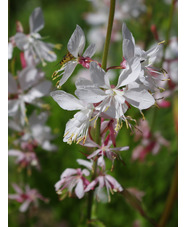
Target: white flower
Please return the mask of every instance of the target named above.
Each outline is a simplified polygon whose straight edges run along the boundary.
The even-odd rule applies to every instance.
[[[75,192],[76,196],[80,199],[84,196],[85,192],[85,189],[89,182],[84,176],[89,176],[90,172],[86,169],[81,170],[80,168],[76,169],[71,168],[67,168],[61,175],[60,180],[55,184],[55,188],[58,194],[62,194],[64,189],[68,188],[67,189],[69,193],[70,196],[72,193],[73,188],[75,188]],[[92,167],[92,163],[84,160],[78,159],[77,161],[79,164],[84,166],[91,170]]]
[[[100,112],[97,114],[104,113],[110,117],[118,120],[118,122],[120,118],[126,121],[124,114],[127,111],[128,107],[126,103],[127,102],[140,110],[149,108],[155,101],[152,95],[148,91],[141,87],[128,89],[127,85],[135,81],[141,72],[141,65],[139,61],[135,57],[127,66],[127,68],[122,71],[119,77],[117,86],[113,88],[110,84],[107,73],[102,69],[93,61],[90,65],[91,78],[92,82],[87,80],[83,79],[78,80],[76,84],[77,89],[75,93],[82,100],[88,103],[94,103],[98,104],[95,109]]]
[[[147,51],[142,50],[140,47],[136,47],[135,42],[135,40],[132,34],[127,27],[125,23],[124,22],[122,27],[123,41],[123,55],[126,61],[128,62],[134,57],[138,58],[141,64],[142,68],[142,72],[137,79],[136,82],[150,90],[153,91],[156,86],[156,78],[151,75],[156,74],[158,74],[159,79],[166,79],[160,76],[164,76],[161,70],[157,69],[152,66],[153,64],[156,60],[159,55],[158,54],[161,48],[161,44],[162,42],[157,45],[152,47],[152,48]]]
[[[99,176],[95,179],[89,184],[88,185],[85,190],[85,192],[87,192],[94,189],[98,183],[98,187],[96,193],[97,191],[97,196],[99,199],[99,192],[101,192],[104,186],[105,187],[106,187],[108,197],[108,201],[110,201],[110,191],[113,195],[114,190],[115,192],[119,192],[123,191],[123,189],[121,185],[117,182],[117,180],[110,175],[104,174],[103,174]]]
[[[78,99],[72,95],[60,90],[58,91],[51,92],[51,94],[52,98],[57,102],[60,107],[66,110],[81,110],[75,114],[74,117],[67,122],[63,141],[69,143],[70,145],[73,141],[77,141],[78,144],[82,139],[85,142],[87,135],[90,123],[91,118],[93,113],[94,106],[91,104],[87,104],[84,102]]]
[[[8,83],[9,87],[8,92],[9,96],[8,107],[8,112],[9,116],[14,117],[16,116],[19,111],[19,117],[22,125],[24,125],[25,120],[26,116],[26,108],[25,104],[27,103],[31,103],[37,105],[36,99],[40,98],[48,94],[50,90],[51,86],[51,82],[46,80],[44,80],[44,73],[33,67],[27,67],[18,73],[18,80],[16,80],[9,72],[8,79]]]
[[[95,45],[93,44],[89,45],[85,51],[83,55],[82,55],[85,45],[85,36],[83,31],[79,25],[77,25],[75,30],[72,35],[68,43],[67,48],[69,53],[62,59],[60,63],[62,66],[59,70],[55,71],[53,75],[54,77],[63,75],[59,82],[59,86],[61,86],[66,82],[73,72],[77,64],[82,64],[85,68],[89,67],[89,61],[95,52]]]
[[[28,51],[33,55],[36,60],[39,59],[42,63],[43,65],[47,64],[43,61],[45,60],[51,62],[56,60],[56,54],[51,50],[55,47],[53,44],[44,42],[43,43],[42,38],[38,32],[44,27],[44,20],[41,8],[39,7],[33,11],[29,19],[30,30],[30,34],[26,35],[24,33],[20,32],[16,33],[14,37],[14,41],[17,47],[22,50],[24,51]]]

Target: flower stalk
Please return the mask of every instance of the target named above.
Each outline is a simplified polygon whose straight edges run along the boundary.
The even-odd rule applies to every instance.
[[[110,6],[108,22],[107,31],[104,48],[102,59],[102,68],[106,71],[107,66],[107,62],[109,47],[111,36],[113,23],[114,19],[115,7],[115,0],[111,0],[110,2]],[[88,199],[87,216],[87,220],[90,221],[91,219],[92,214],[93,198],[94,196],[94,192],[95,191],[91,190],[88,195]],[[100,144],[100,132],[101,118],[98,118],[96,124],[95,141],[98,144]],[[96,175],[97,169],[97,159],[94,163],[93,168],[93,172],[92,179],[94,179]],[[91,226],[91,224],[89,221],[88,226]]]

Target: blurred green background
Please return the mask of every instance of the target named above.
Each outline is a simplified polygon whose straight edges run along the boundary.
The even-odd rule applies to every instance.
[[[77,158],[84,158],[80,152],[86,149],[78,145],[74,144],[70,145],[66,144],[62,140],[66,122],[73,116],[74,112],[68,112],[62,109],[55,103],[51,97],[45,97],[44,101],[50,105],[50,116],[47,122],[57,136],[53,142],[59,147],[58,152],[52,153],[37,148],[37,152],[41,167],[41,171],[38,171],[33,168],[31,176],[27,176],[22,170],[21,174],[14,163],[14,159],[9,159],[9,193],[14,193],[11,184],[13,182],[20,183],[24,181],[28,182],[32,188],[37,188],[42,195],[50,199],[48,204],[40,203],[38,209],[34,210],[30,213],[22,214],[18,211],[20,204],[13,201],[9,201],[9,227],[29,226],[44,227],[83,226],[82,221],[86,215],[86,197],[81,200],[74,198],[67,198],[63,201],[59,201],[53,185],[58,181],[62,172],[67,168],[77,168],[79,164],[75,163]],[[154,107],[144,112],[146,119],[150,122],[155,121],[153,131],[160,131],[163,137],[170,141],[170,149],[162,147],[160,151],[156,156],[151,154],[147,155],[146,159],[142,163],[138,161],[132,162],[131,157],[132,151],[138,143],[133,141],[134,136],[124,126],[121,130],[117,139],[117,145],[122,146],[129,145],[131,149],[121,154],[126,164],[125,166],[116,159],[114,171],[111,173],[125,188],[134,187],[146,193],[143,199],[143,206],[148,215],[156,220],[159,220],[163,211],[170,186],[177,158],[177,134],[175,128],[172,102],[171,107],[164,109],[157,109]],[[63,44],[62,50],[55,50],[58,57],[56,62],[49,63],[42,70],[46,73],[46,77],[51,80],[51,75],[59,66],[56,65],[66,53],[66,47],[69,39],[77,24],[81,25],[86,35],[90,27],[83,18],[84,13],[92,10],[90,2],[83,0],[47,0],[43,1],[39,0],[11,0],[8,5],[9,13],[8,17],[9,31],[9,37],[15,35],[16,31],[15,21],[21,21],[25,33],[29,33],[29,16],[36,7],[40,6],[43,11],[45,22],[45,26],[40,33],[43,37],[47,37],[47,42]],[[127,23],[137,41],[144,42],[147,48],[155,42],[154,38],[150,30],[151,24],[156,24],[161,37],[165,40],[167,28],[169,23],[169,14],[170,6],[163,1],[158,1],[150,0],[146,2],[147,12],[141,15],[140,19],[130,19]],[[112,226],[117,227],[123,226],[132,227],[135,220],[140,220],[142,226],[152,226],[140,214],[129,205],[121,195],[114,194],[111,199],[111,202],[106,204],[100,203],[96,204],[96,212],[97,218],[103,222],[108,227]],[[110,55],[115,58],[109,58],[110,62],[119,65],[122,57],[121,42],[111,44]],[[171,227],[177,226],[177,199],[176,199],[168,222],[166,226]],[[13,68],[10,60],[8,69],[14,73],[22,68],[19,61],[19,50],[15,49],[14,56],[15,68]],[[171,32],[171,36],[177,36],[177,13],[175,10]],[[75,85],[70,81],[64,84],[63,88],[66,92],[73,93],[75,89]],[[138,119],[142,116],[133,107],[132,112],[132,116]],[[78,66],[76,72],[82,67]],[[10,135],[9,142],[13,140]],[[54,89],[55,90],[55,81],[53,81]],[[99,58],[102,56],[98,55],[95,57]]]

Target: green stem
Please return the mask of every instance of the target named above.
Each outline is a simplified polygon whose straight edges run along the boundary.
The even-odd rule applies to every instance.
[[[112,28],[114,19],[115,5],[115,0],[111,0],[110,3],[110,7],[109,14],[107,31],[104,48],[102,60],[102,68],[106,71],[107,66],[107,62],[109,47],[111,36]],[[91,223],[92,211],[93,202],[94,192],[93,190],[89,192],[88,197],[87,217],[88,221],[88,226],[91,227]],[[101,120],[102,119],[98,118],[96,124],[95,141],[98,144],[100,144],[101,137],[100,136],[100,130]],[[93,174],[91,180],[95,179],[97,171],[97,161],[94,162],[93,170]]]
[[[164,211],[159,222],[159,223],[158,227],[162,227],[166,226],[166,224],[170,215],[176,198],[177,198],[178,188],[178,162],[176,159],[176,164],[173,176],[171,185],[168,196],[166,202]]]
[[[110,3],[110,8],[108,22],[107,32],[105,42],[103,54],[102,61],[102,67],[105,71],[106,69],[107,63],[107,59],[108,55],[109,47],[111,36],[112,28],[114,19],[115,7],[115,0],[111,0]]]

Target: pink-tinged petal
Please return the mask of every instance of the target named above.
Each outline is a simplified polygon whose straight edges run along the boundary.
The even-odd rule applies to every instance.
[[[111,151],[124,151],[129,149],[129,146],[124,146],[126,147],[122,147],[110,148]]]
[[[54,186],[56,191],[58,191],[61,187],[65,181],[64,179],[60,180],[54,185],[56,186]]]
[[[118,183],[116,179],[109,175],[106,175],[106,179],[112,184],[113,188],[114,189],[118,191],[123,191],[123,190],[122,186]]]
[[[140,145],[138,146],[133,150],[132,155],[132,160],[136,160],[140,158],[141,154],[145,152],[145,148],[142,146]]]
[[[29,19],[30,31],[30,33],[34,33],[40,31],[44,26],[44,20],[42,10],[40,7],[36,7],[38,8],[35,8],[31,15]]]
[[[82,102],[72,95],[61,90],[57,90],[50,93],[50,94],[53,99],[57,102],[60,107],[66,110],[79,110],[83,108],[84,107]]]
[[[102,150],[100,149],[98,149],[95,151],[86,158],[90,159],[94,157],[98,154],[100,154],[98,153]]]
[[[19,207],[20,212],[25,212],[28,208],[31,202],[31,200],[26,200],[20,207],[20,209]]]
[[[77,174],[77,169],[68,168],[62,173],[60,178],[63,179],[61,178],[65,178],[72,175]]]
[[[72,61],[68,62],[65,66],[63,75],[59,82],[59,86],[62,86],[69,78],[72,74],[74,70],[78,63],[75,61]]]
[[[13,183],[12,182],[12,186],[14,189],[18,194],[22,194],[24,192],[22,190],[17,184]]]
[[[80,200],[84,195],[84,187],[82,179],[79,179],[79,180],[75,189],[75,193]]]
[[[98,181],[97,178],[90,183],[88,185],[85,189],[84,192],[89,192],[87,191],[93,190]]]
[[[92,170],[92,164],[93,166],[92,162],[81,159],[77,159],[76,161],[77,161],[79,165],[82,165],[86,167],[90,170]]]
[[[79,54],[80,55],[81,55],[83,51],[85,44],[85,36],[83,31],[79,25],[76,25],[76,28],[71,37],[68,43],[67,48],[70,53],[75,57],[77,58]]]

